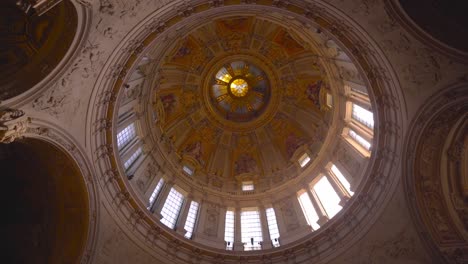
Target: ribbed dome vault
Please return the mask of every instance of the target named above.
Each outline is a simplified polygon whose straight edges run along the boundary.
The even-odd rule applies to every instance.
[[[149,18],[122,44],[123,52],[111,60],[110,79],[104,83],[110,90],[103,92],[104,104],[99,104],[100,112],[113,120],[111,126],[106,126],[106,143],[113,146],[111,163],[102,163],[103,173],[118,184],[107,185],[118,206],[124,206],[123,215],[135,228],[134,235],[142,239],[140,243],[156,254],[166,251],[178,264],[192,261],[194,252],[202,259],[216,263],[239,261],[238,256],[257,264],[262,253],[272,263],[280,263],[285,252],[294,251],[299,264],[309,260],[305,245],[315,245],[314,257],[332,253],[338,240],[330,243],[330,237],[340,237],[349,243],[358,238],[352,233],[356,223],[362,221],[373,222],[372,214],[366,214],[376,204],[369,201],[386,199],[385,192],[373,183],[377,176],[383,182],[395,168],[390,166],[373,167],[376,162],[388,161],[388,154],[398,133],[379,135],[380,116],[390,120],[396,116],[383,109],[391,103],[375,104],[374,91],[378,91],[380,100],[392,100],[396,95],[391,82],[383,82],[381,77],[386,68],[378,52],[361,52],[371,47],[364,34],[360,40],[347,24],[330,13],[315,13],[299,3],[284,6],[280,4],[231,2],[218,6],[208,1],[192,7],[183,7],[177,12],[160,10],[162,16]],[[386,155],[378,148],[381,140],[388,140]],[[277,231],[270,229],[271,215],[276,216]],[[100,146],[96,153],[106,151]]]
[[[153,107],[158,119],[154,132],[166,137],[177,154],[174,158],[181,160],[195,171],[195,177],[215,177],[214,187],[234,189],[244,180],[253,180],[261,190],[283,182],[286,173],[290,178],[297,174],[294,155],[299,148],[313,149],[309,156],[316,155],[321,147],[331,115],[332,108],[326,106],[326,93],[331,94],[327,75],[320,63],[316,52],[293,32],[271,21],[250,16],[241,16],[216,19],[203,25],[178,38],[174,44],[164,51],[163,60],[157,67],[159,81],[153,89]],[[246,89],[237,93],[233,88],[238,82]]]

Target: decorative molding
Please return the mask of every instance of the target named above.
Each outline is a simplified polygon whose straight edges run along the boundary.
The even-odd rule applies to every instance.
[[[468,260],[466,252],[468,252],[468,236],[466,236],[466,228],[463,224],[457,225],[466,220],[464,215],[468,208],[465,204],[456,202],[454,196],[462,197],[460,190],[461,180],[459,175],[453,175],[453,170],[448,170],[461,157],[462,151],[456,142],[445,150],[451,138],[452,130],[460,120],[466,120],[468,109],[468,82],[459,82],[432,96],[430,100],[422,106],[412,123],[410,131],[405,141],[407,142],[404,153],[403,176],[407,198],[413,218],[423,240],[437,259],[443,260],[449,263],[464,263]],[[447,182],[452,182],[453,187],[445,187]],[[466,137],[463,131],[461,131],[461,136]]]
[[[121,176],[110,184],[99,182],[103,195],[103,201],[110,204],[116,195],[126,191],[125,198],[112,213],[125,232],[139,245],[155,256],[169,256],[177,263],[188,263],[194,259],[210,262],[238,263],[240,261],[275,263],[293,262],[298,263],[324,263],[355,243],[363,236],[380,214],[396,188],[398,168],[392,164],[401,159],[394,153],[400,153],[402,146],[401,138],[403,131],[396,129],[394,133],[385,133],[375,132],[375,147],[368,166],[364,171],[362,183],[356,191],[356,195],[343,210],[337,218],[332,220],[316,232],[307,235],[298,242],[292,242],[282,247],[260,252],[229,252],[212,248],[185,240],[159,223],[145,208],[146,204],[134,199],[136,197],[116,159],[117,153],[109,152],[99,159],[99,146],[113,143],[115,132],[113,128],[107,128],[90,138],[91,149],[97,159],[95,168],[99,175],[109,171],[118,171]],[[316,9],[312,9],[304,3],[290,1],[285,8],[274,7],[271,1],[253,4],[236,4],[226,2],[221,7],[204,9],[210,6],[209,1],[192,1],[191,8],[180,8],[176,10],[160,9],[153,13],[130,32],[116,49],[127,47],[132,39],[142,39],[146,48],[153,41],[164,37],[166,30],[173,30],[173,25],[183,25],[204,16],[213,15],[213,10],[222,14],[249,13],[268,17],[270,13],[278,13],[288,17],[292,17],[305,24],[312,24],[334,38],[353,58],[362,73],[380,69],[365,80],[371,94],[371,101],[375,104],[376,123],[390,122],[400,128],[405,120],[401,113],[405,109],[397,80],[379,46],[349,18],[339,13],[332,7],[323,3],[315,2]],[[139,54],[128,53],[115,53],[111,56],[96,83],[95,94],[111,94],[113,99],[118,94],[126,77],[126,72],[132,72],[133,63],[137,61]],[[97,97],[91,109],[91,123],[104,119],[113,120],[116,109],[115,100],[103,100]],[[376,172],[389,184],[385,189],[375,188],[371,181],[366,180]],[[140,225],[135,230],[131,224],[132,213],[139,210],[144,212],[139,221]],[[156,31],[148,30],[148,25],[157,18],[168,26]],[[374,96],[388,96],[388,104],[376,105]],[[376,168],[376,157],[383,157],[380,162],[387,165]],[[343,239],[338,241],[330,242],[331,233]],[[111,69],[109,65],[127,65],[119,70]],[[308,9],[317,12],[306,16],[302,11]],[[312,249],[304,247],[308,243],[317,246]],[[385,155],[381,147],[382,143],[386,144]],[[345,219],[350,212],[354,212],[350,219]],[[341,24],[350,25],[345,28],[337,26]],[[166,250],[175,245],[177,250]],[[180,0],[173,5],[179,6]],[[162,230],[156,233],[150,230]],[[348,226],[349,222],[357,224]]]

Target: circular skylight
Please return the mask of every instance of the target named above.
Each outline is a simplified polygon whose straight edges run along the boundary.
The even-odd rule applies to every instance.
[[[216,73],[211,84],[211,101],[218,113],[224,118],[231,121],[246,122],[253,120],[263,112],[270,98],[270,85],[269,80],[264,71],[259,67],[251,63],[244,61],[233,61],[222,66]]]

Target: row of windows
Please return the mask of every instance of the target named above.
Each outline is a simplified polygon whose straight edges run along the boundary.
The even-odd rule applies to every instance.
[[[301,192],[298,198],[306,220],[313,230],[318,230],[323,222],[320,217],[332,218],[342,209],[340,196],[344,195],[349,197],[353,195],[350,184],[338,168],[332,164],[328,175],[321,176],[306,192]],[[256,208],[242,208],[240,212],[240,239],[244,246],[244,250],[257,250],[262,249],[263,237],[260,211]],[[170,228],[174,229],[184,203],[184,195],[172,187],[161,210],[161,222]],[[373,113],[356,104],[352,104],[351,117],[352,121],[370,129],[374,127]],[[225,217],[225,231],[224,236],[227,250],[233,250],[235,238],[235,219],[236,215],[234,210],[227,210]],[[275,247],[279,247],[279,231],[274,208],[266,208],[265,213],[271,244]],[[199,203],[192,201],[189,207],[184,227],[185,237],[189,239],[192,237],[199,210]],[[347,136],[369,152],[372,146],[367,139],[360,135],[361,131],[347,127]],[[123,147],[135,137],[133,124],[120,132],[118,136],[118,142],[119,148]],[[164,184],[164,180],[160,179],[150,197],[148,203],[148,210],[151,210]],[[127,169],[141,154],[141,147],[123,164]],[[300,166],[305,167],[312,159],[305,153],[297,160]],[[244,181],[242,185],[242,191],[254,191],[254,185],[252,181]],[[184,165],[181,170],[188,175],[193,175],[194,171],[191,166]],[[331,108],[331,98],[326,98]],[[337,184],[345,190],[338,189]],[[344,192],[339,194],[336,192]]]
[[[311,186],[309,190],[297,196],[307,222],[315,231],[320,228],[320,219],[319,215],[322,215],[329,219],[333,217],[342,209],[340,197],[330,181],[344,188],[346,196],[352,196],[354,193],[349,182],[336,165],[331,164],[329,174],[335,177],[323,176]],[[242,208],[240,213],[241,231],[241,241],[244,245],[244,250],[257,250],[261,249],[263,240],[262,229],[260,218],[260,211],[256,208]],[[172,187],[162,207],[161,212],[162,218],[160,222],[174,230],[184,202],[184,195]],[[234,210],[227,210],[225,217],[225,232],[224,237],[227,250],[233,250],[234,246],[235,232],[235,214]],[[274,208],[267,208],[265,212],[271,243],[274,247],[280,246],[279,237],[279,231]],[[199,209],[199,202],[191,201],[184,227],[186,238],[190,239],[193,233]],[[152,208],[157,197],[161,191],[164,181],[161,177],[157,184],[149,199],[149,204],[148,209]],[[324,212],[320,214],[317,212],[317,206],[323,206]]]
[[[350,183],[333,163],[329,173],[334,176],[336,176],[337,181],[335,182],[332,177],[323,176],[311,187],[306,192],[302,192],[298,197],[298,199],[308,224],[315,230],[320,228],[319,222],[320,222],[319,214],[317,212],[322,205],[325,212],[324,216],[329,219],[333,217],[342,209],[340,197],[330,181],[330,179],[333,183],[343,187],[346,191],[345,196],[351,196],[355,194],[350,188]],[[315,202],[316,206],[313,205]]]
[[[261,249],[261,242],[263,241],[262,230],[259,211],[255,208],[244,208],[241,213],[241,240],[244,244],[244,250],[256,250]],[[184,201],[184,195],[172,187],[167,197],[161,210],[161,223],[172,229],[174,229],[180,214]],[[192,237],[199,209],[199,203],[192,201],[190,205],[184,227],[186,232],[184,236],[189,239]],[[277,225],[275,213],[273,208],[269,208],[265,210],[272,245],[276,247],[279,246],[279,230]],[[234,211],[227,209],[225,223],[225,233],[226,249],[232,250],[234,241]],[[157,198],[161,191],[165,181],[161,178],[157,184],[149,199],[147,209],[151,210]]]
[[[256,208],[241,208],[240,214],[241,242],[243,243],[245,251],[258,250],[262,249],[263,238],[262,227],[260,217],[260,211]],[[279,232],[275,212],[273,208],[266,208],[265,213],[267,222],[267,226],[272,246],[276,247],[280,246],[279,239]],[[234,239],[235,237],[234,233],[235,229],[235,210],[227,210],[225,217],[225,234],[224,238],[226,243],[226,250],[233,250]]]

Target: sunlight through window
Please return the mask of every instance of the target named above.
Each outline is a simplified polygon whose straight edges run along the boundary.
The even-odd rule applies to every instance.
[[[342,208],[339,204],[340,203],[340,199],[338,195],[336,193],[328,180],[324,175],[314,186],[313,188],[325,209],[329,217],[330,218],[331,218],[337,214]]]

